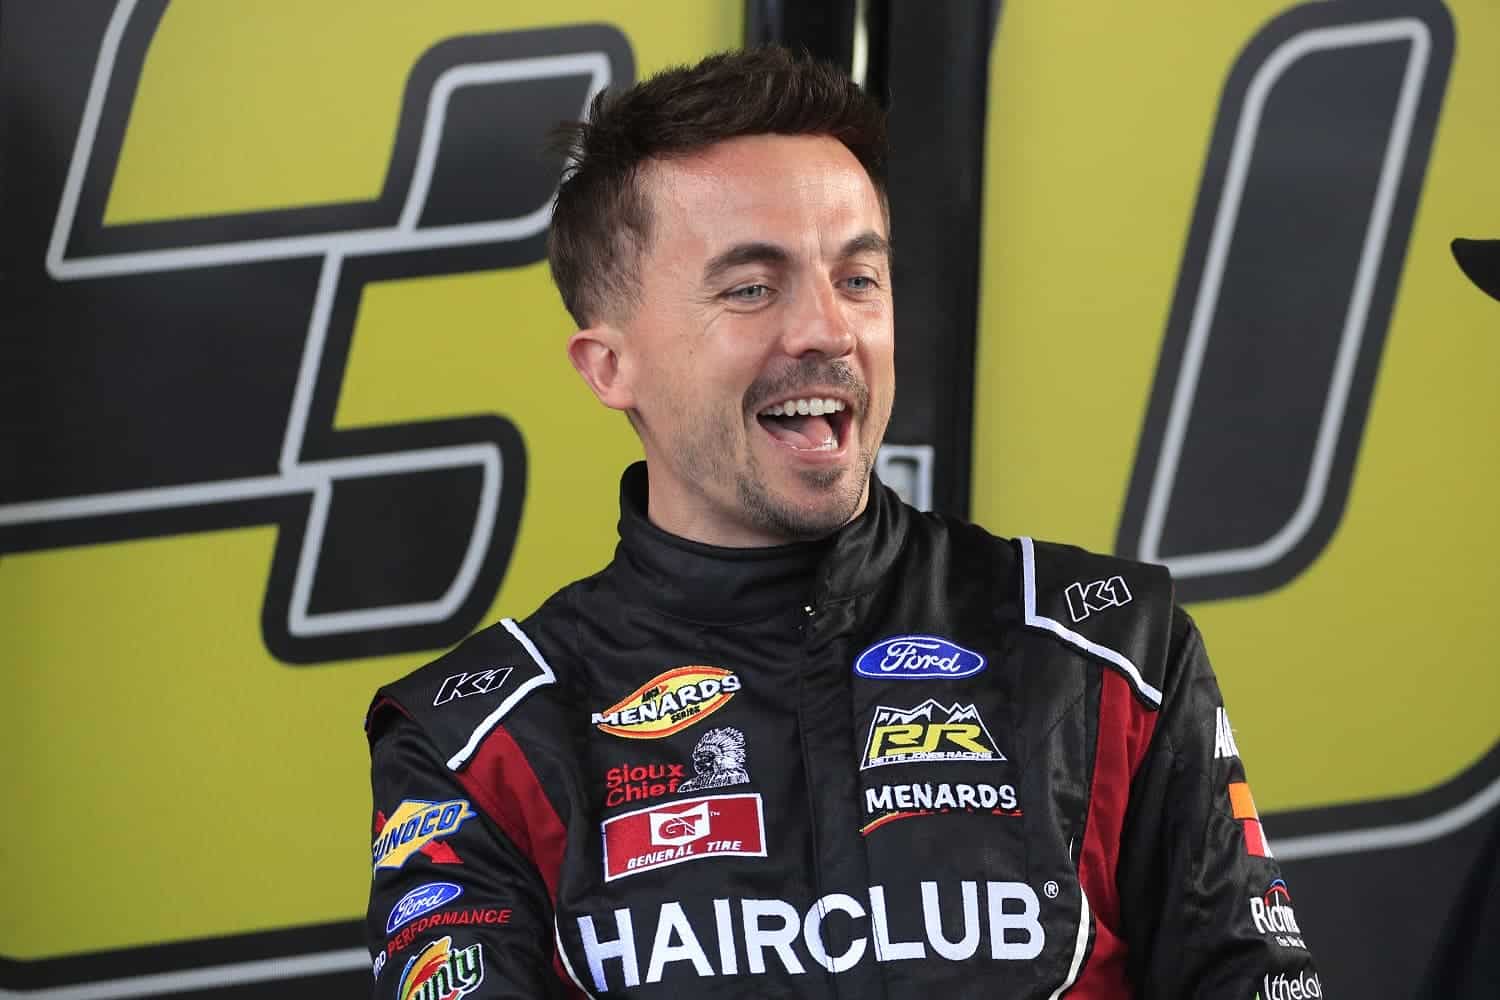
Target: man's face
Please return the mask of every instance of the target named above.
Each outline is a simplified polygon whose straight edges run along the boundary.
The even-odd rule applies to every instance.
[[[826,137],[765,135],[728,140],[694,156],[652,164],[642,179],[653,213],[651,245],[642,252],[640,302],[622,327],[619,369],[648,461],[651,520],[671,532],[714,545],[764,545],[822,537],[855,517],[867,499],[869,473],[894,401],[893,320],[886,224],[879,195],[860,164],[840,142]]]

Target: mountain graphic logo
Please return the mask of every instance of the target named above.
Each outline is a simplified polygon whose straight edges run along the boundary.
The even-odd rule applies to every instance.
[[[860,770],[889,765],[922,762],[992,762],[1005,760],[974,704],[954,703],[946,707],[934,699],[928,699],[913,708],[878,706],[873,717]]]

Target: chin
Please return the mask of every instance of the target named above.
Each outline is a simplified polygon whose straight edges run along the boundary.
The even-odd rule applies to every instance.
[[[791,541],[806,541],[826,537],[850,521],[859,509],[865,484],[854,474],[856,470],[846,468],[807,470],[798,473],[790,489],[779,490],[757,481],[741,482],[740,498],[742,506],[751,521],[770,533]]]

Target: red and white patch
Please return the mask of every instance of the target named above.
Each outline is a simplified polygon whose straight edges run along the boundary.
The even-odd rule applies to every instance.
[[[758,792],[702,797],[634,811],[607,819],[602,825],[605,881],[712,856],[766,856],[762,800]]]

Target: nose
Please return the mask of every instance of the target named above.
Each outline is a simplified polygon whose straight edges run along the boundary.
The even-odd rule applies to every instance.
[[[856,340],[852,319],[836,288],[824,280],[813,280],[802,294],[798,295],[796,306],[786,314],[787,327],[783,336],[784,349],[789,356],[799,357],[812,352],[827,357],[842,357],[853,352]]]

